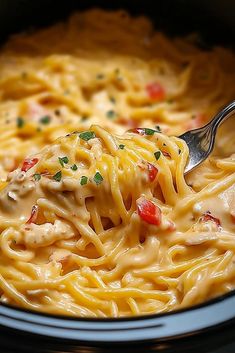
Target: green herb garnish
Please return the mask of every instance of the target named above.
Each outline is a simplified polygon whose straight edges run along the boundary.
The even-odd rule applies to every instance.
[[[71,170],[76,171],[78,168],[76,164],[74,164],[71,166]]]
[[[87,131],[82,133],[81,134],[80,132],[79,137],[85,141],[89,141],[91,139],[95,138],[96,136],[94,132],[92,131]]]
[[[110,110],[106,112],[106,116],[110,119],[112,119],[116,117],[116,112],[114,110]]]
[[[118,148],[123,150],[125,146],[124,144],[120,144],[119,146],[120,147]]]
[[[158,151],[154,153],[154,155],[156,159],[156,160],[160,160],[159,159],[161,155],[161,151]]]
[[[59,163],[60,163],[63,168],[64,166],[64,164],[68,164],[69,161],[67,156],[63,157],[58,157]]]
[[[40,123],[46,125],[50,123],[51,119],[52,118],[48,115],[41,117],[39,121]]]
[[[22,128],[25,124],[25,122],[23,118],[22,117],[18,117],[17,120],[17,126],[18,128]]]
[[[39,181],[41,178],[41,174],[39,173],[35,173],[33,176],[33,177],[35,181]]]
[[[82,186],[87,184],[88,180],[88,177],[84,176],[82,176],[80,180],[80,185],[82,185]]]
[[[156,131],[152,129],[148,128],[144,128],[145,134],[146,135],[153,135]]]
[[[63,172],[59,171],[54,175],[53,174],[53,179],[58,182],[60,182],[62,177],[62,173]]]
[[[103,179],[102,175],[98,172],[97,171],[94,177],[94,179],[93,179],[96,184],[97,185],[101,184],[103,180]]]

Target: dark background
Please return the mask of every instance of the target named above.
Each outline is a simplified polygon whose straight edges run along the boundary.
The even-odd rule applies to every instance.
[[[65,1],[45,0],[0,0],[0,38],[4,40],[8,33],[17,32],[28,27],[46,25],[66,16],[76,8],[82,9],[92,6],[101,6],[107,8],[127,8],[134,14],[144,13],[155,19],[156,26],[170,34],[177,35],[183,34],[194,31],[198,31],[202,32],[207,43],[223,43],[229,45],[234,44],[235,32],[235,0],[140,0],[69,0]]]

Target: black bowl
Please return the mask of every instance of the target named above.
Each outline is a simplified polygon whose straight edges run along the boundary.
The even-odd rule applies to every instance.
[[[36,352],[34,353],[54,352],[113,352],[132,352],[207,353],[235,353],[235,291],[203,304],[187,309],[165,314],[123,319],[77,319],[36,313],[0,304],[0,352],[5,353]],[[235,34],[235,24],[234,20],[235,2],[227,0],[191,1],[187,0],[139,1],[112,1],[112,5],[105,1],[56,1],[50,0],[31,1],[27,0],[1,0],[0,5],[0,27],[1,39],[4,40],[11,33],[34,26],[46,25],[67,16],[73,9],[82,9],[93,6],[109,8],[125,8],[134,14],[141,13],[151,17],[157,27],[170,35],[182,35],[195,31],[200,32],[203,39],[198,43],[204,51],[214,44],[222,44],[233,47]]]

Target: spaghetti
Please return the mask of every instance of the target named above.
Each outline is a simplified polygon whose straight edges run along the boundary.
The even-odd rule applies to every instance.
[[[209,52],[203,52],[192,44],[190,38],[170,40],[161,34],[153,32],[151,24],[144,18],[131,18],[124,12],[105,12],[98,9],[71,16],[69,21],[35,33],[14,36],[1,51],[0,108],[1,128],[0,143],[1,188],[0,197],[0,293],[2,302],[49,313],[96,317],[114,317],[158,313],[196,304],[234,289],[235,283],[235,252],[234,241],[235,219],[235,170],[233,121],[222,131],[213,156],[184,179],[184,170],[188,156],[188,148],[182,140],[173,136],[205,123],[216,110],[234,97],[235,92],[231,70],[234,66],[235,56],[227,50],[218,47]]]

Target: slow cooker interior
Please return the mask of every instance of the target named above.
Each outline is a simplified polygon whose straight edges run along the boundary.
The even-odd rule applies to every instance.
[[[5,40],[8,35],[31,27],[47,25],[60,19],[66,18],[69,14],[76,9],[84,9],[90,7],[101,7],[109,9],[118,8],[124,8],[128,10],[133,14],[145,14],[152,18],[158,28],[172,35],[183,35],[195,31],[200,32],[205,40],[198,44],[204,47],[207,45],[221,43],[227,45],[232,45],[235,34],[235,25],[233,19],[233,15],[235,8],[235,3],[225,0],[221,4],[221,0],[210,0],[206,1],[200,0],[195,1],[179,0],[172,2],[171,0],[157,1],[130,1],[124,0],[108,2],[104,0],[97,1],[85,0],[76,1],[76,0],[56,2],[52,0],[31,1],[27,0],[21,1],[19,0],[11,1],[2,1],[0,5],[0,26],[1,40]]]
[[[91,7],[102,7],[107,9],[124,8],[134,14],[144,14],[150,17],[155,23],[156,27],[172,35],[183,35],[195,31],[200,32],[207,43],[214,43],[233,44],[233,40],[235,35],[235,24],[233,20],[233,16],[235,8],[235,3],[229,0],[219,1],[221,0],[191,0],[190,2],[186,0],[163,0],[155,1],[147,0],[143,1],[137,0],[134,2],[130,0],[113,0],[111,3],[104,0],[79,0],[61,1],[57,2],[50,0],[33,1],[27,0],[7,0],[1,1],[0,8],[0,36],[3,41],[10,33],[17,32],[31,27],[40,26],[44,26],[60,19],[66,18],[72,11],[79,9],[79,10]]]

